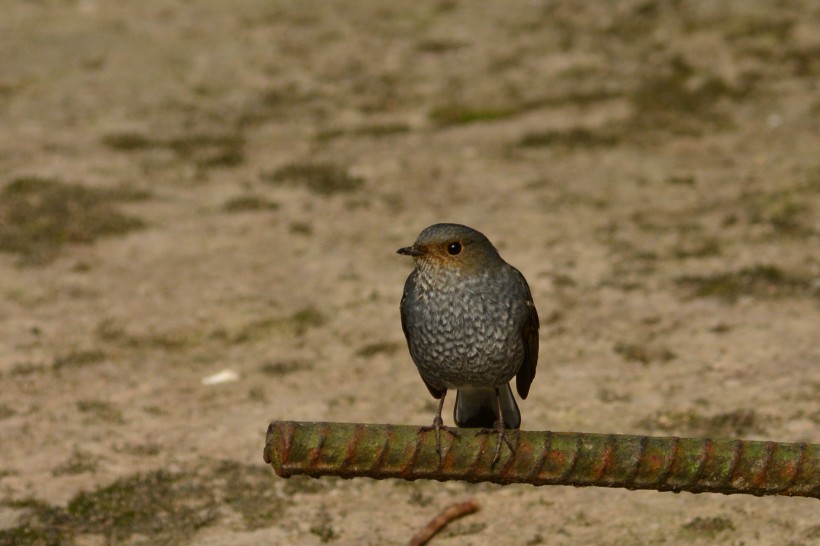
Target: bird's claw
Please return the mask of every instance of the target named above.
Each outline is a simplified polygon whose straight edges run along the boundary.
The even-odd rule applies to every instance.
[[[423,426],[419,428],[418,433],[420,434],[434,430],[436,439],[436,452],[439,457],[439,463],[442,463],[442,456],[440,436],[441,436],[440,431],[443,430],[450,434],[454,439],[460,439],[460,433],[453,427],[444,426],[443,421],[440,417],[436,417],[431,425],[427,426]]]
[[[491,464],[493,468],[500,459],[502,445],[502,441],[506,444],[512,453],[515,454],[516,450],[506,433],[506,429],[504,428],[503,423],[496,423],[492,429],[484,429],[477,431],[477,434],[498,434],[498,440],[494,451],[494,455]]]

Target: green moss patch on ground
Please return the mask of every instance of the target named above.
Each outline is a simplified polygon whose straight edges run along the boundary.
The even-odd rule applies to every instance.
[[[688,289],[694,297],[713,297],[729,302],[735,302],[740,296],[765,297],[778,297],[816,294],[809,278],[788,272],[774,265],[757,265],[744,268],[737,271],[720,273],[709,275],[690,275],[678,277],[677,281],[678,285]]]
[[[184,544],[189,542],[198,530],[214,524],[227,515],[225,508],[241,515],[244,528],[250,530],[273,525],[285,512],[287,495],[299,492],[314,492],[297,488],[290,493],[277,486],[278,480],[269,467],[244,464],[233,461],[206,463],[194,470],[172,472],[161,470],[145,473],[136,473],[95,489],[78,493],[64,506],[52,505],[36,499],[6,500],[1,504],[19,511],[17,526],[0,530],[0,546],[37,545],[72,545],[80,535],[100,536],[107,544],[119,544],[138,537],[150,544]],[[83,454],[77,451],[69,460],[71,473],[78,468]],[[332,482],[326,480],[317,491],[326,491]]]
[[[82,185],[65,183],[56,179],[32,177],[24,177],[15,180],[0,191],[0,251],[10,252],[20,255],[26,264],[46,264],[55,258],[64,244],[91,243],[100,237],[121,235],[141,227],[145,224],[139,219],[121,212],[114,205],[119,201],[127,201],[146,198],[144,193],[90,188]]]
[[[273,184],[280,185],[284,184],[304,187],[314,193],[327,196],[337,193],[349,193],[358,189],[365,181],[360,177],[351,175],[346,168],[331,162],[294,162],[286,165],[270,173],[263,173],[262,177],[263,181]]]

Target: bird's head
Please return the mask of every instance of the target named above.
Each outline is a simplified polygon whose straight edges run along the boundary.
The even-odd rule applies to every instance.
[[[461,224],[439,223],[428,227],[422,231],[412,246],[400,248],[397,253],[414,257],[417,268],[432,269],[447,268],[451,270],[466,273],[478,272],[503,263],[497,251],[490,241],[481,232]]]

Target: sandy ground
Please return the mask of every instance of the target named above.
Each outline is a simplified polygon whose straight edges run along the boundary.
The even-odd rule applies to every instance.
[[[817,500],[397,481],[280,479],[262,461],[265,428],[271,419],[430,423],[435,407],[405,349],[397,305],[410,263],[393,252],[432,222],[457,221],[481,229],[529,280],[542,320],[540,365],[529,398],[520,405],[527,429],[820,441],[820,4],[812,1],[754,2],[738,1],[498,2],[223,2],[6,1],[0,19],[0,418],[0,544],[402,544],[441,509],[454,502],[475,499],[483,508],[437,536],[437,544],[659,544],[820,545],[820,506]],[[239,379],[205,386],[202,379],[227,369]]]

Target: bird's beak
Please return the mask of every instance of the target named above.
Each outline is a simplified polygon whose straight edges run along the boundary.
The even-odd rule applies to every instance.
[[[409,247],[404,247],[397,250],[397,253],[400,254],[415,257],[424,256],[425,252],[419,248],[415,246],[411,246]]]

